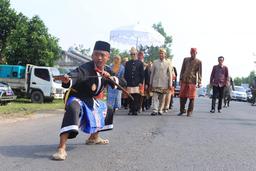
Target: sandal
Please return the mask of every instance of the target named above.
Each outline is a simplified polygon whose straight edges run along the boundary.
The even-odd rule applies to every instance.
[[[58,150],[58,151],[52,155],[52,160],[65,160],[67,156],[67,154],[65,150],[59,149]]]
[[[103,139],[99,137],[100,138],[94,139],[90,139],[86,140],[86,144],[89,145],[94,145],[95,144],[100,145],[104,145],[109,144],[109,140],[107,139]]]

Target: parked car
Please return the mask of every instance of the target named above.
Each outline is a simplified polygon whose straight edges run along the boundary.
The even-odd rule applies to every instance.
[[[0,82],[0,105],[4,105],[16,99],[17,97],[14,93],[10,86],[6,83],[2,82]]]
[[[199,88],[197,89],[197,93],[198,97],[205,97],[206,95],[206,88],[204,87]]]
[[[231,100],[244,101],[246,102],[247,100],[247,96],[246,89],[244,87],[240,86],[234,86],[234,90],[231,91]]]

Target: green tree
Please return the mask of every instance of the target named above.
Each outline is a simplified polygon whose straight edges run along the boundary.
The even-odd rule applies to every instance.
[[[109,62],[111,63],[113,60],[113,59],[116,55],[120,55],[120,50],[115,48],[111,48],[110,51],[110,58]]]
[[[146,52],[145,54],[145,57],[146,61],[154,61],[154,60],[159,58],[159,47],[154,47],[153,46],[149,47],[150,48],[143,50],[144,49],[140,49]]]
[[[242,84],[247,84],[251,85],[253,80],[256,75],[255,71],[251,71],[248,77],[236,77],[234,80],[234,84],[240,86]]]
[[[109,66],[113,61],[113,60],[116,55],[120,55],[120,50],[116,48],[111,48],[110,51],[110,59],[107,63]]]
[[[6,47],[7,42],[6,42],[8,37],[13,29],[15,28],[17,20],[17,16],[15,11],[14,10],[10,8],[10,1],[8,0],[0,0],[0,63],[4,61],[4,57],[3,52]]]
[[[120,50],[115,48],[111,48],[110,55],[110,59],[108,63],[109,64],[113,62],[113,60],[114,56],[119,55],[123,61],[123,58],[128,57],[130,56],[128,52],[126,51],[120,52]]]
[[[248,77],[248,84],[251,85],[253,81],[256,76],[256,75],[255,71],[251,71]]]
[[[80,44],[77,46],[75,45],[74,49],[81,53],[81,54],[86,56],[90,56],[90,53],[91,49],[89,48],[85,49],[87,48],[84,48],[84,45]]]
[[[234,79],[234,85],[240,86],[242,83],[242,78],[237,77],[235,78]]]
[[[125,52],[121,52],[120,55],[122,59],[128,57],[126,58],[130,59],[130,55],[129,51],[123,51]]]
[[[167,53],[166,52],[167,57],[171,58],[174,56],[171,53],[172,36],[168,36],[163,27],[161,22],[158,23],[153,25],[152,27],[164,37],[165,39],[164,45],[162,46],[161,47],[165,48]],[[156,47],[152,46],[148,47],[149,46],[142,47],[144,46],[140,46],[139,49],[145,52],[145,60],[147,61],[151,60],[152,61],[156,59],[158,59],[159,55],[159,49],[160,47]]]
[[[167,56],[172,58],[173,56],[171,53],[171,52],[172,36],[168,36],[165,31],[163,25],[162,27],[162,23],[160,22],[156,24],[153,24],[153,28],[157,31],[165,38],[165,42],[163,46],[163,48],[165,48],[167,52]]]
[[[19,19],[18,20],[16,26],[17,24],[15,31],[14,29],[8,38],[6,48],[4,49],[4,53],[6,57],[9,64],[14,64],[21,63],[23,60],[25,65],[27,61],[28,62],[26,59],[23,59],[26,54],[28,54],[27,43],[28,45],[28,40],[26,39],[28,32],[28,18],[20,13],[18,16]]]
[[[36,65],[53,66],[55,61],[60,58],[61,50],[58,44],[58,39],[48,33],[48,30],[41,19],[37,16],[32,17],[30,20],[26,17],[19,13],[19,19],[15,30],[13,30],[8,38],[7,45],[5,52],[7,59],[8,64],[22,64],[24,65],[28,63]]]

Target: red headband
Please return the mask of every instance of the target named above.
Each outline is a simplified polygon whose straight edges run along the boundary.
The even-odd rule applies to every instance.
[[[197,52],[197,48],[191,48],[191,52]]]

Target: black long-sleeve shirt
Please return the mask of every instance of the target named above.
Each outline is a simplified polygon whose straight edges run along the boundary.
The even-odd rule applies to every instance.
[[[127,87],[135,87],[139,85],[139,84],[143,84],[144,78],[144,67],[142,62],[138,60],[131,60],[126,63],[125,68],[124,77],[127,82]]]
[[[67,74],[71,76],[72,80],[67,84],[62,83],[63,88],[67,88],[71,87],[73,91],[71,91],[70,96],[74,96],[77,97],[82,100],[85,99],[94,97],[98,95],[103,91],[104,87],[108,84],[114,87],[114,84],[112,83],[108,80],[100,76],[100,74],[95,71],[95,65],[93,61],[84,64],[80,66],[74,70]],[[126,82],[122,79],[120,78],[116,78],[118,79],[121,86],[125,86]],[[105,67],[104,70],[108,72],[112,75],[114,75],[114,74],[109,67]]]

